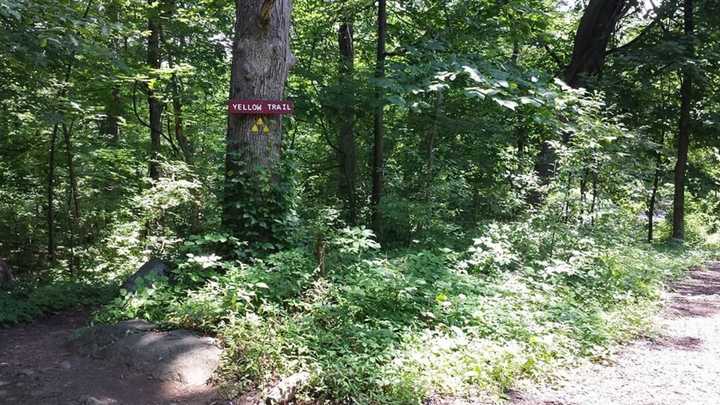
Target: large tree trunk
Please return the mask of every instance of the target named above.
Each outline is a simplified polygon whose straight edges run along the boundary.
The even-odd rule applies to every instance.
[[[101,123],[100,130],[100,135],[110,135],[110,145],[115,145],[119,142],[120,132],[120,128],[119,124],[122,113],[122,101],[119,89],[117,85],[113,85],[110,93],[110,97],[105,106],[105,110],[106,116]],[[115,24],[120,21],[121,10],[121,6],[117,0],[111,0],[107,6],[106,12],[110,23]],[[117,63],[119,59],[120,47],[119,41],[113,36],[110,42],[110,47],[113,63]]]
[[[162,104],[155,94],[155,90],[149,85],[147,91],[149,114],[150,138],[149,169],[149,174],[152,179],[156,180],[160,177],[159,162],[161,144],[162,124]],[[160,30],[161,30],[158,6],[156,0],[149,0],[148,30],[150,31],[147,48],[147,63],[150,68],[157,69],[161,67],[160,44]]]
[[[262,117],[263,123],[269,127],[268,133],[258,128],[258,116],[231,115],[228,119],[226,140],[225,181],[223,225],[243,240],[265,242],[271,242],[277,239],[273,225],[284,214],[283,191],[279,186],[282,174],[280,164],[282,140],[281,118]],[[290,0],[236,0],[236,16],[230,89],[230,99],[282,99],[289,70],[295,62],[289,46],[289,32],[292,6]]]
[[[685,236],[684,219],[685,181],[689,147],[692,95],[693,90],[692,85],[691,68],[686,64],[683,70],[683,75],[681,89],[681,102],[679,128],[677,146],[677,159],[674,178],[675,182],[673,213],[673,229],[672,236],[674,239],[683,240]],[[694,50],[692,44],[694,27],[693,14],[693,5],[692,0],[685,0],[684,13],[684,29],[686,38],[689,44],[688,57],[692,58],[694,54]]]
[[[584,12],[576,33],[571,61],[565,70],[564,75],[565,82],[572,87],[579,87],[582,83],[583,76],[591,76],[599,73],[604,64],[608,43],[614,32],[618,22],[626,10],[627,0],[591,0]]]
[[[340,172],[338,188],[339,197],[343,202],[348,224],[353,225],[357,224],[356,189],[356,145],[354,135],[354,106],[355,96],[354,91],[343,96],[343,101],[339,111],[339,141],[338,156]],[[338,33],[338,39],[340,54],[340,79],[342,83],[348,84],[352,83],[354,70],[354,57],[353,26],[352,22],[341,23]]]
[[[380,240],[382,236],[382,214],[380,206],[384,180],[384,93],[382,87],[378,85],[376,91],[376,106],[374,114],[374,137],[372,163],[372,188],[371,201],[372,229]],[[379,0],[378,5],[377,28],[377,45],[376,78],[381,79],[385,78],[386,41],[387,19],[386,0]]]
[[[596,75],[600,72],[605,62],[608,44],[617,27],[617,23],[627,10],[628,0],[591,0],[584,12],[575,35],[571,60],[563,72],[563,79],[569,86],[576,88],[586,84],[586,78]],[[541,185],[547,185],[554,174],[557,157],[555,151],[547,142],[543,142],[541,149],[536,158],[535,170],[540,180]],[[542,200],[542,193],[531,193],[530,202],[538,205]],[[569,141],[569,137],[564,135],[563,142]]]

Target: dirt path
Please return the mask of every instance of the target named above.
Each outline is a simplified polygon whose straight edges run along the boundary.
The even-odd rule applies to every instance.
[[[77,355],[68,351],[65,343],[74,330],[87,324],[87,314],[80,312],[55,315],[26,325],[0,330],[0,404],[85,405],[126,405],[207,404],[214,403],[215,393],[210,386],[186,387],[179,384],[155,380],[144,375],[113,367],[107,362]]]
[[[705,268],[691,271],[686,279],[671,286],[667,299],[667,304],[659,319],[660,335],[655,338],[637,341],[624,348],[619,354],[610,359],[610,365],[590,364],[565,372],[559,387],[538,387],[522,392],[513,392],[511,404],[520,405],[709,405],[720,404],[720,262]]]

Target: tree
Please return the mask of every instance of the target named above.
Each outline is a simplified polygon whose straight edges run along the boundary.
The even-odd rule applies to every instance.
[[[384,109],[385,105],[383,88],[381,82],[385,77],[386,42],[387,20],[386,0],[378,0],[377,27],[377,39],[376,68],[375,77],[378,82],[376,85],[376,104],[374,114],[374,132],[372,162],[372,185],[371,206],[372,214],[371,225],[373,230],[380,238],[382,234],[382,214],[380,206],[384,183]]]
[[[147,87],[147,95],[149,114],[150,143],[149,164],[149,174],[152,179],[156,180],[160,177],[159,168],[159,163],[161,143],[162,126],[161,122],[162,118],[162,104],[158,97],[151,81]],[[160,69],[161,65],[160,40],[160,34],[161,28],[159,10],[160,6],[158,0],[148,0],[148,29],[150,33],[147,43],[147,63],[149,68],[155,70]]]
[[[694,35],[693,0],[685,0],[684,7],[684,32],[686,41],[688,60],[684,65],[682,72],[682,82],[680,92],[681,104],[677,143],[677,158],[674,177],[675,188],[673,202],[673,226],[672,237],[679,240],[683,240],[685,236],[684,218],[685,214],[685,184],[690,136],[691,111],[693,98],[692,69],[688,59],[694,58],[693,33]]]
[[[564,80],[570,87],[579,87],[583,82],[583,76],[591,76],[599,73],[604,64],[608,44],[616,29],[617,23],[627,10],[627,0],[591,0],[585,10],[581,19],[574,39],[573,52],[570,62],[564,71]]]
[[[273,225],[283,216],[283,202],[281,157],[282,141],[282,127],[280,118],[275,118],[233,115],[228,118],[226,138],[225,181],[223,216],[223,225],[244,240],[270,243],[279,239]],[[230,95],[230,99],[281,99],[284,93],[285,83],[294,61],[289,44],[291,5],[290,0],[235,0],[236,16],[233,44]],[[247,10],[259,10],[258,14]]]
[[[356,146],[354,134],[354,105],[355,95],[353,90],[342,98],[339,114],[339,127],[338,160],[340,172],[338,189],[339,195],[345,206],[347,222],[353,225],[357,222],[356,183]],[[345,84],[352,83],[354,70],[354,56],[353,25],[352,21],[344,21],[338,29],[338,42],[340,53],[340,81]]]

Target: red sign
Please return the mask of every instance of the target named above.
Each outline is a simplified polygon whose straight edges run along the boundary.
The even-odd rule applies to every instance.
[[[277,115],[292,114],[294,110],[294,106],[291,101],[283,100],[233,100],[228,102],[228,111],[230,114],[249,115]]]

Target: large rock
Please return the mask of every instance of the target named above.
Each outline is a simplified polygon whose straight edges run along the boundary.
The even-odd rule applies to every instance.
[[[0,258],[0,288],[10,286],[14,281],[14,277],[11,268],[8,263],[4,260]]]
[[[120,367],[126,367],[133,371],[164,381],[173,381],[189,385],[199,385],[206,384],[220,363],[221,350],[212,338],[199,336],[187,330],[177,330],[165,332],[155,330],[155,326],[144,321],[133,320],[124,322],[111,326],[100,326],[88,328],[79,332],[69,343],[69,350],[85,355],[113,363]]]
[[[133,275],[129,277],[127,281],[123,284],[122,288],[130,292],[134,292],[138,290],[141,284],[140,279],[148,279],[164,277],[170,277],[170,270],[167,264],[161,260],[151,259],[151,260],[142,265]]]

